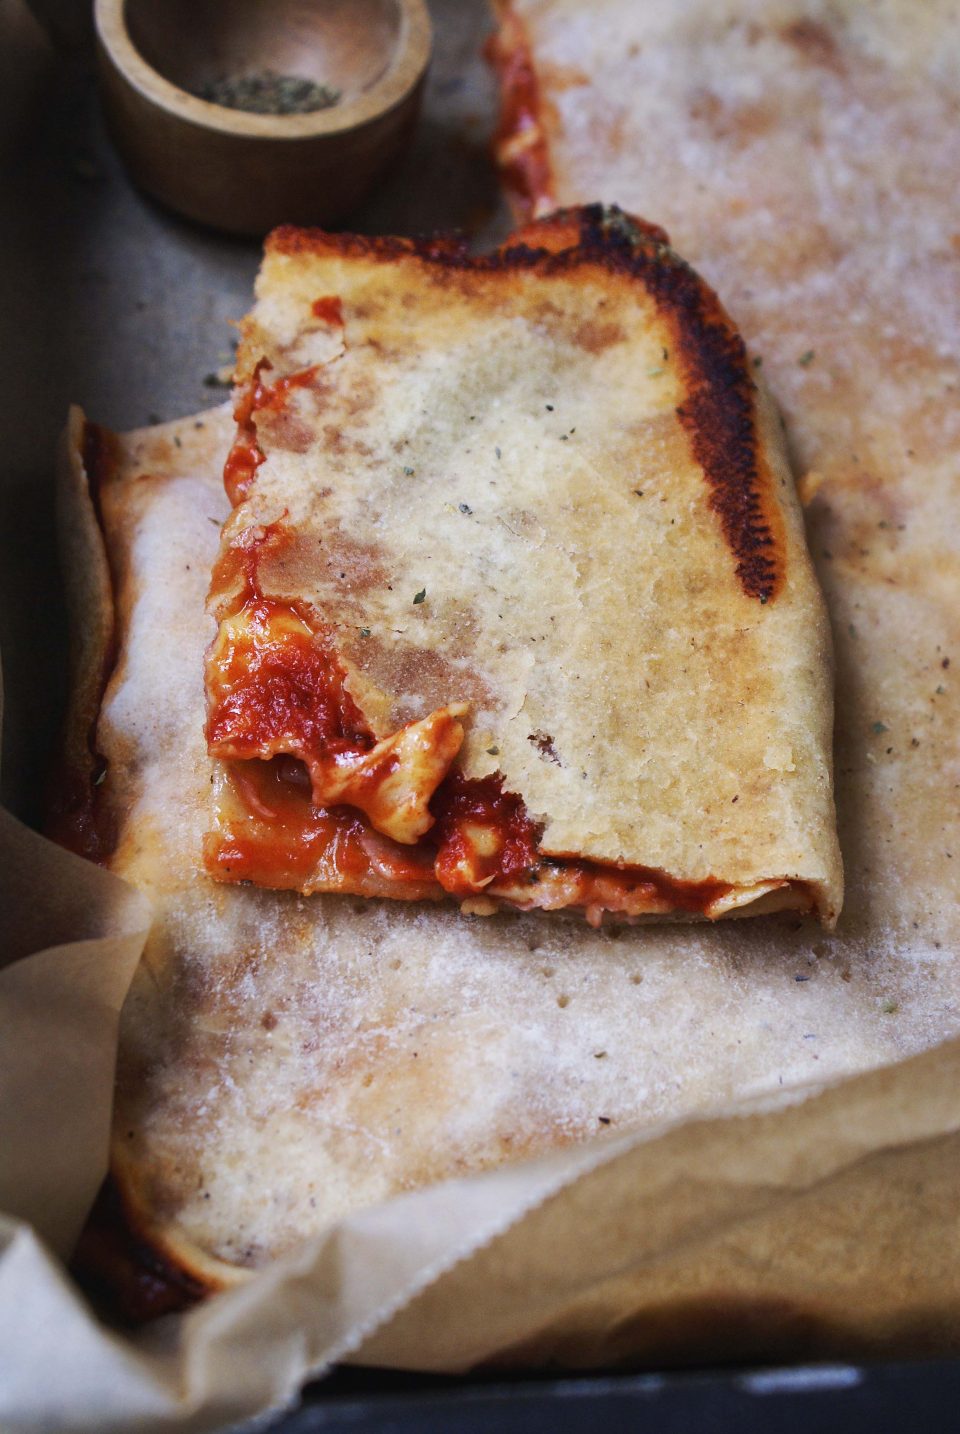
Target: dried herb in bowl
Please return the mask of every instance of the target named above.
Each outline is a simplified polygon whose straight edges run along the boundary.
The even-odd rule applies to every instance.
[[[259,114],[277,115],[310,113],[329,108],[338,103],[341,96],[340,91],[302,76],[280,74],[268,69],[231,76],[223,76],[205,84],[196,91],[198,98],[224,107]]]

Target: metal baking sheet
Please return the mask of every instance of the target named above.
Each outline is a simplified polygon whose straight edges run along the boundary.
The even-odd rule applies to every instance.
[[[960,1397],[960,1363],[941,1362],[870,1366],[836,1365],[659,1374],[587,1376],[576,1378],[488,1382],[378,1375],[375,1371],[347,1371],[308,1391],[302,1407],[269,1425],[263,1434],[376,1434],[568,1434],[749,1434],[900,1434],[914,1430],[940,1434],[955,1430]]]

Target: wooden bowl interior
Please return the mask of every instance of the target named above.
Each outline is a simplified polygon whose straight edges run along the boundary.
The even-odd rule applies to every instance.
[[[359,97],[375,85],[389,67],[400,40],[402,18],[399,0],[263,0],[127,0],[125,14],[131,41],[144,60],[169,82],[193,95],[224,78],[271,70],[279,74],[299,76],[336,89],[344,102]]]

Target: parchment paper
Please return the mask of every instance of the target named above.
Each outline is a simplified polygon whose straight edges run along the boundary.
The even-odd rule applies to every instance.
[[[0,1064],[4,1194],[12,1213],[0,1223],[0,1423],[5,1430],[214,1429],[289,1401],[306,1378],[345,1358],[391,1366],[453,1371],[492,1361],[577,1367],[596,1363],[933,1352],[960,1344],[960,1267],[955,1193],[960,1172],[960,1043],[954,1041],[913,1060],[829,1087],[785,1090],[772,1099],[742,1103],[719,1118],[660,1126],[404,1196],[349,1218],[242,1287],[130,1338],[98,1327],[49,1248],[68,1249],[102,1170],[116,1014],[143,933],[144,905],[120,883],[5,819],[2,826],[2,902],[16,959],[0,975],[0,1019],[5,1036]],[[37,941],[61,938],[69,924],[83,939],[26,955]]]
[[[405,1196],[346,1220],[236,1291],[131,1337],[98,1326],[62,1267],[104,1168],[117,1014],[149,919],[139,896],[3,815],[0,821],[0,907],[4,966],[0,973],[0,1259],[0,1426],[7,1430],[216,1429],[293,1400],[304,1379],[341,1360],[434,1370],[463,1370],[482,1363],[586,1365],[621,1360],[644,1364],[722,1359],[921,1354],[960,1347],[960,1253],[956,1193],[960,1171],[960,1043],[953,1041],[896,1065],[819,1089],[794,1087],[715,1115],[623,1134],[545,1159]]]

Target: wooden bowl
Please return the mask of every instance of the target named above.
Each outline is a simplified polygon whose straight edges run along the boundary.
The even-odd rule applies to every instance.
[[[233,233],[262,234],[279,223],[335,225],[361,200],[412,133],[430,54],[431,33],[425,0],[95,0],[100,93],[112,136],[135,181],[156,199],[192,219]],[[266,71],[310,80],[339,92],[337,104],[309,113],[258,115],[197,97],[211,85]]]

